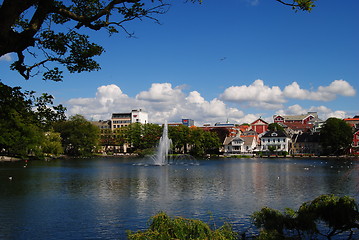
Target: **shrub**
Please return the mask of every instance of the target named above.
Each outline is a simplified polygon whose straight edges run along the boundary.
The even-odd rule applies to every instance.
[[[166,240],[177,239],[196,240],[200,239],[223,240],[231,240],[237,239],[237,233],[233,231],[230,224],[226,223],[218,229],[212,230],[209,225],[199,220],[195,220],[179,217],[171,218],[165,213],[161,212],[150,219],[150,225],[147,231],[140,231],[136,232],[128,231],[127,235],[129,240]]]
[[[284,213],[266,207],[257,212],[252,215],[252,221],[261,231],[258,239],[288,239],[292,238],[297,239],[316,239],[319,237],[324,237],[328,239],[341,234],[341,239],[345,239],[345,235],[349,239],[353,239],[354,230],[359,230],[359,217],[358,206],[353,198],[346,196],[340,197],[332,195],[321,195],[312,201],[303,203],[297,211],[288,208]]]

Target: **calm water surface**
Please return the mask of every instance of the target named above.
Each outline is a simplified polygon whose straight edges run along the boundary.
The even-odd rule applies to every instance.
[[[212,223],[211,217],[219,223],[223,220],[232,223],[236,230],[243,231],[250,227],[250,215],[265,205],[282,211],[285,207],[298,208],[301,203],[311,200],[321,194],[350,195],[359,201],[359,162],[318,159],[221,159],[203,160],[194,165],[182,164],[163,166],[152,166],[148,160],[129,158],[94,158],[92,159],[70,159],[45,162],[41,161],[26,162],[0,162],[0,239],[126,239],[126,230],[138,230],[145,229],[149,218],[160,211],[165,211],[171,216],[180,216],[199,219]]]

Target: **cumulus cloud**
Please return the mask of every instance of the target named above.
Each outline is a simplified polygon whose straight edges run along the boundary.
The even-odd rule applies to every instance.
[[[152,102],[171,102],[179,100],[179,99],[183,98],[183,95],[182,90],[178,87],[174,88],[173,89],[171,84],[169,83],[153,83],[150,89],[147,91],[140,92],[136,97],[137,99]]]
[[[356,91],[346,80],[335,80],[328,86],[319,86],[316,91],[307,90],[300,87],[299,83],[294,82],[284,87],[283,91],[279,86],[266,86],[263,80],[257,79],[251,85],[232,86],[228,88],[220,95],[220,99],[224,101],[233,102],[245,107],[253,107],[261,109],[280,109],[284,107],[284,103],[288,102],[290,99],[322,101],[330,101],[336,99],[339,95],[348,97],[356,95]]]
[[[113,84],[110,85],[98,87],[95,98],[79,98],[71,99],[66,103],[70,106],[68,109],[70,115],[79,114],[86,116],[91,119],[99,119],[108,118],[110,113],[114,112],[118,112],[117,106],[124,106],[128,105],[129,109],[136,106],[135,102],[132,102],[128,96],[122,92],[122,90],[117,86]]]
[[[0,61],[12,61],[12,54],[10,53],[8,53],[2,56],[0,56]]]
[[[348,115],[347,114],[345,111],[339,110],[333,110],[325,106],[313,106],[309,108],[309,111],[313,112],[317,112],[321,119],[325,120],[332,117],[339,118],[344,118]]]
[[[312,91],[306,90],[301,88],[297,82],[294,82],[284,88],[283,93],[285,97],[290,98],[304,100],[328,101],[336,99],[337,95],[348,96],[354,96],[356,93],[355,89],[345,80],[335,80],[328,86],[319,86],[317,91]]]
[[[110,118],[112,113],[119,112],[129,112],[133,109],[142,109],[149,113],[149,121],[153,123],[161,123],[166,120],[169,122],[178,122],[184,118],[189,118],[195,120],[196,124],[223,122],[227,121],[240,124],[245,122],[249,123],[261,117],[267,121],[272,119],[272,113],[267,112],[275,110],[276,114],[287,115],[295,115],[304,114],[310,111],[318,112],[319,116],[324,120],[330,117],[345,117],[346,112],[337,110],[332,110],[324,106],[304,108],[299,104],[295,104],[288,106],[288,99],[311,100],[325,100],[332,99],[339,95],[346,96],[352,96],[356,93],[353,87],[347,82],[343,80],[335,80],[328,86],[321,86],[315,91],[306,90],[301,88],[296,81],[286,86],[283,91],[277,86],[269,86],[265,84],[263,80],[258,79],[249,85],[233,86],[228,88],[217,98],[207,100],[197,91],[192,91],[186,94],[182,86],[173,86],[169,83],[154,83],[146,90],[139,93],[134,97],[130,97],[122,91],[120,87],[114,84],[102,86],[98,87],[94,97],[92,98],[77,98],[67,101],[68,115],[81,114],[85,116],[89,119],[100,120],[105,120]],[[266,110],[260,114],[245,113],[237,107],[240,106]]]
[[[236,102],[240,104],[248,105],[250,107],[256,107],[266,109],[275,109],[281,107],[285,100],[282,93],[281,89],[277,86],[270,87],[264,84],[263,80],[258,79],[254,81],[251,85],[247,86],[246,85],[238,86],[232,86],[226,89],[220,96],[221,99],[225,101]]]
[[[155,123],[161,123],[166,120],[170,122],[179,122],[183,118],[189,118],[194,119],[197,125],[203,124],[203,121],[214,123],[229,120],[236,123],[242,123],[244,119],[253,119],[253,116],[245,116],[243,112],[236,108],[231,107],[227,107],[225,103],[219,99],[215,98],[209,101],[205,100],[199,92],[195,91],[185,94],[180,87],[173,87],[168,83],[155,83],[146,91],[142,91],[133,98],[123,93],[119,87],[113,84],[99,87],[94,98],[76,98],[68,101],[68,107],[70,115],[81,114],[85,116],[89,119],[99,120],[101,119],[105,120],[110,118],[111,113],[116,112],[129,112],[133,109],[138,109],[140,108],[149,113],[149,121]]]

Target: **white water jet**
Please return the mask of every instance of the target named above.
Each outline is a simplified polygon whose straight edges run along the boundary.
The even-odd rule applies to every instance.
[[[167,121],[165,121],[163,129],[162,138],[161,136],[160,141],[158,145],[157,153],[154,158],[154,164],[157,165],[167,165],[168,163],[168,156],[170,148],[171,143],[171,139],[169,139],[168,134],[168,128]]]

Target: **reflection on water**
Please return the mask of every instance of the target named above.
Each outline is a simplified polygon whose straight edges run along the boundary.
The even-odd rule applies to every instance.
[[[232,223],[237,230],[242,231],[250,226],[249,215],[264,206],[282,210],[286,207],[297,208],[302,202],[311,200],[321,194],[349,195],[358,199],[358,163],[349,161],[296,159],[231,159],[204,160],[190,166],[181,164],[161,166],[144,165],[142,159],[108,158],[85,159],[71,159],[46,162],[37,161],[28,163],[25,169],[24,162],[8,163],[0,163],[0,239],[84,239],[88,238],[121,239],[125,238],[125,229],[137,230],[146,228],[149,217],[161,211],[166,211],[169,215],[194,218],[208,221],[210,214],[217,220],[224,219]]]

